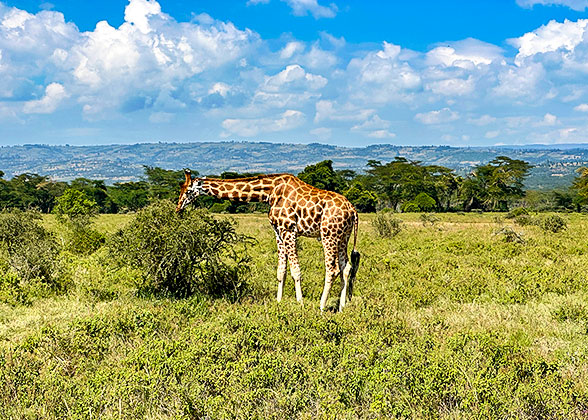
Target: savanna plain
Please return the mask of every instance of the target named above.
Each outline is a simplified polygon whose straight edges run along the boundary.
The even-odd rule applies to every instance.
[[[321,243],[304,237],[298,241],[303,274],[304,305],[296,303],[292,278],[287,279],[284,301],[275,303],[277,255],[274,234],[264,214],[214,216],[233,219],[237,231],[252,238],[247,247],[250,269],[243,279],[249,286],[237,299],[213,298],[198,294],[182,299],[138,292],[139,270],[112,265],[106,244],[89,255],[66,254],[71,283],[60,292],[0,304],[0,418],[7,419],[212,419],[367,418],[455,419],[470,418],[535,419],[588,419],[588,214],[562,214],[568,228],[558,233],[548,232],[535,225],[519,226],[500,214],[440,214],[433,220],[409,213],[394,216],[402,221],[398,235],[380,238],[372,223],[375,215],[361,214],[357,247],[362,256],[352,301],[338,314],[338,283],[331,290],[328,311],[321,313],[318,305],[325,275]],[[133,215],[100,215],[93,223],[107,237],[132,220]],[[44,216],[42,223],[59,237],[61,232],[53,216]]]

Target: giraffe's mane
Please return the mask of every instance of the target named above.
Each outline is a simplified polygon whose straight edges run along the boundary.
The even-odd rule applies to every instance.
[[[270,178],[276,178],[282,176],[295,176],[287,173],[278,173],[276,174],[267,174],[257,175],[252,177],[236,178],[227,179],[219,178],[210,178],[206,177],[196,178],[199,179],[209,181],[233,182],[248,182],[261,179]]]

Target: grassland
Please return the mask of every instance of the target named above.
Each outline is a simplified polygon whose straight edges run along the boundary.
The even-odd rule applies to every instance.
[[[361,215],[358,248],[363,255],[354,297],[343,313],[318,311],[324,273],[321,246],[316,240],[301,239],[300,254],[303,272],[304,307],[295,302],[292,280],[288,279],[283,303],[274,302],[276,253],[273,233],[264,215],[235,216],[240,231],[257,239],[252,248],[251,293],[238,303],[199,297],[173,300],[137,296],[135,283],[139,273],[111,267],[104,248],[87,257],[70,256],[71,286],[64,295],[36,299],[27,305],[0,304],[0,419],[70,418],[155,419],[228,418],[442,418],[577,419],[588,418],[588,215],[564,215],[569,228],[560,234],[545,233],[537,226],[518,227],[496,215],[443,214],[437,224],[424,226],[416,214],[402,214],[403,230],[391,240],[378,237],[371,225],[371,215]],[[96,227],[110,234],[133,216],[100,216]],[[496,231],[504,224],[523,234],[525,244],[507,243]],[[337,307],[337,287],[331,293],[330,308]],[[45,223],[55,230],[56,224],[49,218]]]

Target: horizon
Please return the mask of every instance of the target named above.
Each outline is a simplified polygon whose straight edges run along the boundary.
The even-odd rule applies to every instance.
[[[588,142],[588,90],[583,82],[588,72],[588,0],[512,0],[468,2],[461,0],[441,3],[423,0],[406,4],[384,4],[351,0],[233,0],[221,3],[205,0],[195,4],[162,0],[108,0],[95,7],[64,0],[40,3],[29,0],[0,0],[0,142],[1,146],[32,144],[86,146],[153,143],[198,143],[236,141],[299,144],[315,143],[346,147],[365,147],[379,143],[402,147],[437,146],[464,147],[567,147]]]

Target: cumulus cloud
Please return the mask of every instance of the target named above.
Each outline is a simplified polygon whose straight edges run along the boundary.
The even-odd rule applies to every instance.
[[[392,138],[396,137],[396,134],[388,131],[389,130],[377,130],[367,133],[368,137],[382,139],[388,138]]]
[[[429,125],[436,124],[441,124],[451,122],[459,119],[459,114],[447,108],[441,109],[423,113],[417,113],[414,118],[417,121],[423,124]]]
[[[48,114],[54,112],[63,99],[67,97],[66,91],[62,85],[58,83],[51,83],[46,87],[44,96],[41,99],[29,101],[24,104],[23,111],[28,114]]]
[[[324,18],[331,18],[335,17],[338,10],[337,6],[333,3],[327,6],[320,5],[317,0],[281,0],[284,2],[292,9],[292,13],[296,16],[301,16],[312,15],[315,19]],[[251,5],[266,4],[270,2],[270,0],[248,0],[246,4]]]
[[[494,60],[503,60],[502,49],[494,45],[470,38],[461,41],[449,43],[450,45],[439,46],[427,52],[426,57],[427,64],[432,65],[442,65],[448,67],[452,66],[470,69],[474,66],[483,65],[490,65]]]
[[[551,6],[565,6],[577,11],[584,11],[588,6],[588,0],[516,0],[516,3],[520,6],[526,8],[531,8],[536,5]]]
[[[554,20],[534,31],[529,32],[518,38],[510,40],[511,44],[518,48],[519,51],[516,57],[516,63],[520,65],[521,61],[525,58],[536,54],[554,52],[559,50],[572,51],[582,42],[588,24],[588,20],[582,19],[575,22],[566,19],[562,24]]]
[[[581,112],[588,112],[588,104],[584,103],[585,104],[580,104],[575,107],[574,106],[574,110]]]
[[[304,123],[305,116],[302,112],[294,110],[287,110],[278,116],[273,118],[266,117],[262,118],[240,119],[225,119],[222,123],[222,127],[226,130],[225,137],[227,137],[231,134],[235,134],[244,137],[254,137],[261,133],[266,133],[286,131],[291,130],[298,127]]]
[[[316,19],[323,18],[334,18],[338,10],[336,5],[332,3],[328,6],[323,6],[319,4],[317,0],[283,0],[291,7],[294,15],[297,16],[304,16],[310,14]]]

